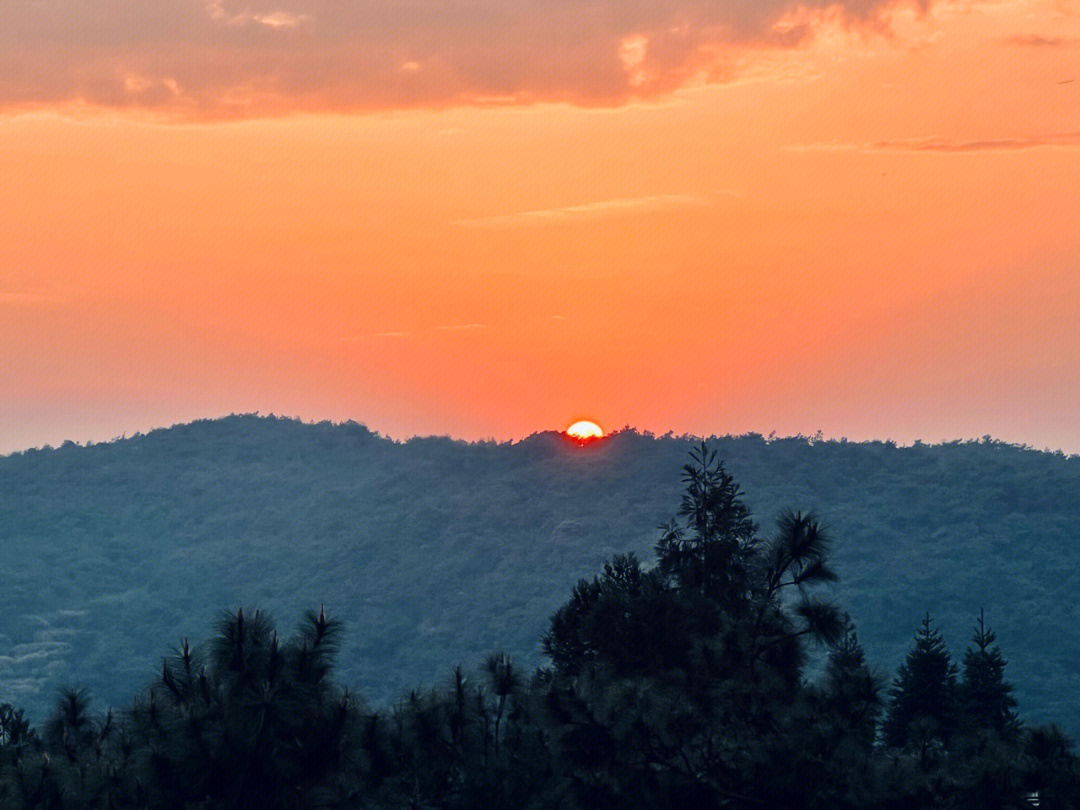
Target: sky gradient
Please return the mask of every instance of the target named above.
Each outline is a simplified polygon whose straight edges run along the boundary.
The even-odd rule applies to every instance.
[[[656,432],[802,434],[929,441],[983,436],[1080,453],[1080,1],[1046,0],[927,4],[640,0],[554,3],[286,0],[272,3],[117,1],[107,17],[95,3],[46,1],[0,4],[0,356],[0,453],[71,439],[97,441],[190,419],[249,411],[364,423],[385,434],[510,439],[588,418],[611,430],[626,425]]]

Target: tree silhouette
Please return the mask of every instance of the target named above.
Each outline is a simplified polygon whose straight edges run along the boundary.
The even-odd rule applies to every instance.
[[[997,645],[995,634],[985,625],[983,611],[980,611],[972,640],[974,647],[969,647],[964,654],[960,684],[960,703],[963,729],[976,732],[992,732],[1008,739],[1015,739],[1020,730],[1018,718],[1014,710],[1017,704],[1012,694],[1012,685],[1004,680],[1005,661]]]
[[[839,737],[837,743],[849,743],[867,751],[872,749],[876,734],[877,720],[883,707],[882,691],[882,678],[871,670],[866,661],[864,652],[853,629],[849,628],[844,636],[829,653],[822,685],[822,698],[831,716],[838,725],[834,733]]]
[[[31,737],[30,725],[22,710],[8,703],[2,703],[0,707],[0,747],[7,749],[17,748],[27,743]]]
[[[594,580],[578,582],[569,601],[553,617],[543,645],[555,668],[546,682],[548,715],[558,728],[557,745],[574,755],[564,758],[564,776],[583,805],[737,803],[797,803],[807,790],[805,782],[778,780],[772,771],[775,758],[795,751],[798,726],[803,721],[801,680],[806,639],[831,644],[841,637],[845,625],[835,606],[811,596],[812,587],[836,579],[827,564],[829,538],[811,514],[783,512],[772,537],[762,539],[736,483],[704,443],[684,469],[679,518],[662,527],[655,568],[645,570],[634,555],[615,555]]]
[[[700,446],[691,451],[691,462],[684,465],[682,478],[684,489],[679,509],[683,522],[670,521],[656,546],[657,568],[661,576],[685,591],[696,590],[705,596],[730,608],[748,597],[750,559],[757,547],[756,528],[738,485],[703,441]]]
[[[142,776],[153,791],[152,801],[166,807],[207,801],[237,808],[294,808],[333,803],[332,798],[351,795],[349,780],[338,779],[347,765],[358,766],[359,747],[352,741],[359,720],[351,697],[329,681],[340,626],[321,611],[308,611],[295,637],[282,644],[270,618],[259,611],[247,616],[242,609],[224,616],[206,654],[183,642],[177,654],[163,661],[161,676],[134,705],[130,713],[132,727],[145,756]]]
[[[883,680],[869,666],[850,619],[814,590],[836,578],[828,563],[830,539],[812,513],[782,511],[770,536],[759,532],[731,476],[703,444],[686,467],[679,517],[663,528],[655,567],[630,554],[614,555],[591,580],[581,580],[552,618],[542,643],[551,665],[528,676],[505,651],[489,655],[470,679],[460,666],[437,689],[408,691],[391,709],[367,708],[331,680],[341,629],[323,610],[307,612],[293,636],[282,640],[267,614],[239,609],[222,615],[215,635],[202,646],[183,640],[126,713],[93,716],[85,690],[64,690],[38,736],[19,709],[0,703],[0,808],[46,810],[217,810],[337,808],[468,810],[727,807],[863,810],[1023,808],[1037,792],[1040,808],[1080,807],[1080,770],[1069,739],[1055,727],[1021,728],[996,640],[980,613],[961,677],[928,613],[893,683],[880,738]],[[809,643],[824,644],[827,654],[819,677],[807,664]]]
[[[1055,725],[1033,727],[1025,732],[1022,739],[1024,759],[1024,788],[1031,793],[1038,793],[1039,807],[1051,810],[1063,810],[1080,806],[1080,770],[1077,759],[1073,752],[1073,740]]]
[[[953,662],[938,631],[933,626],[928,612],[916,637],[914,645],[899,668],[890,693],[890,700],[883,728],[886,743],[893,748],[913,747],[919,751],[921,763],[928,764],[935,751],[946,744],[957,727],[958,715],[958,700],[957,667]]]
[[[812,774],[814,789],[802,800],[805,806],[827,808],[859,808],[871,805],[875,787],[874,759],[877,723],[882,706],[883,679],[869,668],[854,629],[849,625],[844,635],[830,650],[820,685],[811,691],[809,706],[805,719],[805,733],[793,735],[796,754],[804,763],[798,775],[805,780]]]
[[[496,697],[496,707],[493,736],[494,755],[497,762],[500,757],[501,727],[507,700],[517,693],[522,685],[522,678],[517,668],[505,652],[499,652],[489,656],[484,663],[484,671],[488,677],[489,688]]]

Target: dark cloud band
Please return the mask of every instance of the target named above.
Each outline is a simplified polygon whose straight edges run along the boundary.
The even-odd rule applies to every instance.
[[[631,97],[661,94],[701,76],[714,81],[728,75],[724,51],[746,43],[788,48],[808,36],[804,26],[776,28],[777,21],[798,6],[786,0],[682,0],[480,0],[434,3],[429,0],[277,0],[246,3],[239,0],[38,0],[32,3],[4,3],[5,24],[0,27],[0,106],[82,100],[99,106],[151,108],[199,117],[227,117],[304,110],[339,110],[547,100],[587,104],[616,104]],[[846,0],[841,9],[852,20],[873,21],[893,0]],[[837,8],[833,0],[805,0],[799,8]]]

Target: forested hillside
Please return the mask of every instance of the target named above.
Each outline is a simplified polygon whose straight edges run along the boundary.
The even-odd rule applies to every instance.
[[[1055,725],[1031,724],[1018,713],[1005,660],[982,613],[961,659],[954,658],[928,614],[887,691],[886,680],[868,664],[850,617],[821,591],[837,578],[830,561],[831,541],[813,515],[785,509],[766,531],[756,525],[735,481],[712,451],[701,444],[683,469],[678,518],[667,525],[648,565],[633,554],[613,554],[596,576],[579,580],[546,626],[542,667],[530,671],[503,650],[490,653],[477,667],[456,667],[436,684],[410,690],[389,706],[372,706],[334,679],[342,625],[323,610],[307,610],[294,635],[286,636],[259,609],[224,613],[209,641],[178,644],[122,711],[95,711],[84,689],[65,689],[45,722],[35,727],[17,706],[0,702],[0,806],[14,810],[306,810],[310,808],[466,810],[682,810],[686,808],[804,808],[808,810],[1066,810],[1080,806],[1080,765],[1072,740]],[[826,654],[818,673],[806,667],[812,649]]]
[[[539,664],[542,635],[571,582],[594,572],[615,553],[634,551],[647,562],[678,501],[680,470],[696,440],[623,432],[582,448],[551,432],[512,444],[455,442],[441,437],[391,442],[356,424],[305,424],[292,420],[246,416],[190,424],[103,444],[31,451],[0,458],[0,546],[4,554],[4,585],[0,592],[0,698],[43,718],[63,683],[89,687],[98,705],[123,704],[153,675],[164,645],[207,636],[221,610],[253,604],[288,619],[302,606],[325,604],[343,624],[337,677],[375,703],[388,703],[408,687],[439,682],[455,663],[473,664],[495,649],[507,649],[524,668]],[[815,511],[833,538],[831,564],[840,578],[828,593],[851,614],[870,663],[893,674],[927,610],[952,650],[967,644],[980,608],[998,635],[1024,717],[1079,731],[1080,643],[1075,596],[1080,590],[1080,459],[986,441],[932,446],[761,438],[755,435],[714,439],[709,443],[741,485],[756,520],[767,530],[783,507]]]

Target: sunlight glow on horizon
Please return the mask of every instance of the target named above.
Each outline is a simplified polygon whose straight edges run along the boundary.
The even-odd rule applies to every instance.
[[[605,436],[604,432],[596,423],[586,420],[581,420],[572,424],[566,428],[565,433],[567,436],[580,442],[584,442],[602,438]]]

